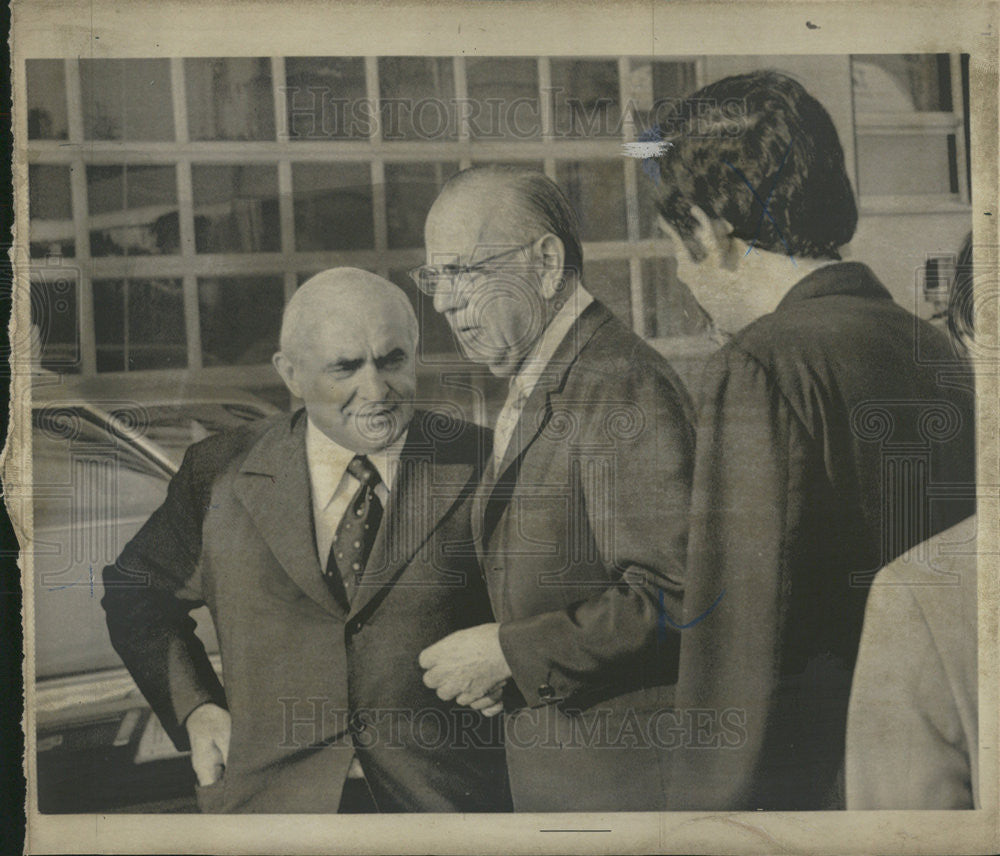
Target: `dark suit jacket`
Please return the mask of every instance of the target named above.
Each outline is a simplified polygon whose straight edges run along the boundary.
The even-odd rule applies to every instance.
[[[973,510],[974,462],[974,396],[966,365],[957,359],[945,334],[900,307],[864,264],[844,263],[824,267],[799,281],[774,311],[743,329],[707,366],[699,419],[684,622],[697,622],[683,632],[677,699],[679,709],[707,710],[741,724],[733,735],[707,735],[671,756],[671,809],[813,809],[843,807],[841,781],[847,700],[869,584],[875,571],[912,545],[968,516]]]
[[[442,702],[423,683],[417,660],[420,650],[454,630],[493,620],[470,537],[470,502],[489,439],[479,428],[419,411],[411,424],[382,526],[351,606],[324,584],[315,547],[304,439],[306,420],[301,411],[199,442],[189,450],[164,503],[105,573],[105,605],[112,641],[176,745],[186,746],[185,716],[200,703],[210,699],[229,708],[233,721],[228,765],[220,783],[199,790],[199,803],[208,811],[336,812],[352,752],[357,751],[381,811],[466,811],[510,809],[499,727],[475,712]],[[206,602],[216,624],[223,665],[224,691],[191,629],[189,609]]]
[[[668,363],[595,301],[582,314],[558,348],[524,408],[500,468],[490,467],[476,497],[474,521],[480,524],[477,541],[500,629],[500,640],[518,692],[509,697],[506,724],[508,762],[516,811],[663,809],[665,802],[659,762],[662,747],[650,730],[668,727],[656,718],[669,707],[676,670],[677,634],[667,617],[680,620],[693,440],[687,396]]]

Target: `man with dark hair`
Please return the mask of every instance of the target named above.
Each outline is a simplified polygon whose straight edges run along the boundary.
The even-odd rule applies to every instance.
[[[866,265],[839,261],[839,248],[853,236],[857,215],[837,134],[827,112],[795,80],[775,72],[763,71],[726,78],[693,95],[669,117],[657,188],[661,228],[674,242],[679,275],[729,340],[705,367],[700,391],[682,639],[676,701],[679,710],[730,711],[744,723],[745,738],[736,745],[691,744],[667,758],[671,809],[815,809],[843,807],[842,772],[847,701],[870,578],[876,570],[906,549],[971,514],[974,473],[974,399],[971,387],[939,381],[941,368],[962,369],[945,334],[899,307]]]
[[[671,726],[662,715],[671,713],[681,603],[692,447],[686,392],[667,363],[585,290],[580,267],[582,256],[574,212],[558,187],[538,171],[487,166],[462,172],[446,185],[430,211],[425,230],[427,263],[412,273],[419,288],[432,296],[467,357],[510,381],[510,393],[497,421],[494,453],[473,504],[473,527],[497,622],[457,632],[421,652],[426,682],[441,696],[492,714],[504,707],[507,756],[515,811],[660,810],[665,804],[661,765]],[[497,690],[508,680],[501,704]]]

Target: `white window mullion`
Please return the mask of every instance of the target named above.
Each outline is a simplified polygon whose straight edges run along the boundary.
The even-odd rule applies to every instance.
[[[96,375],[96,343],[88,220],[89,216],[87,194],[86,168],[83,156],[72,159],[70,176],[75,245],[75,260],[79,268],[77,295],[81,371],[83,375]],[[82,95],[78,59],[66,59],[65,64],[68,134],[71,147],[81,151],[84,140]]]
[[[271,57],[272,92],[275,115],[276,141],[280,147],[288,144],[290,131],[288,123],[286,74],[284,57]]]
[[[365,58],[365,72],[366,86],[369,109],[372,119],[369,135],[369,141],[373,147],[370,165],[372,189],[372,204],[375,251],[382,258],[388,246],[387,235],[388,228],[384,162],[378,153],[381,141],[381,126],[378,57],[369,56]]]
[[[554,100],[552,88],[551,62],[549,57],[539,57],[537,61],[538,67],[539,93],[539,104],[541,119],[542,139],[546,142],[552,142],[554,131]]]
[[[464,148],[468,147],[471,136],[468,121],[468,92],[465,56],[454,56],[453,61],[453,73],[458,115],[457,137],[460,147]],[[471,158],[467,155],[459,158],[459,169],[463,170],[471,167]]]
[[[196,254],[194,226],[195,219],[193,193],[192,165],[189,157],[176,158],[178,210],[181,263],[185,271],[189,271]],[[189,369],[196,371],[202,369],[202,359],[197,276],[185,272],[182,280],[187,359]],[[170,61],[172,99],[176,142],[182,145],[189,142],[184,59],[173,57]]]
[[[286,302],[291,298],[298,286],[298,271],[294,266],[296,257],[293,197],[292,166],[288,156],[290,152],[288,118],[285,62],[283,57],[272,57],[271,62],[273,93],[276,125],[280,244],[282,256],[292,262],[294,267],[284,274],[284,297]]]
[[[538,57],[539,102],[541,116],[542,140],[547,149],[552,144],[554,137],[554,99],[552,89],[551,62],[550,57]],[[548,154],[543,159],[543,170],[546,176],[555,182],[556,176],[556,159]]]
[[[627,233],[628,242],[634,246],[640,239],[639,204],[638,194],[637,165],[635,159],[630,157],[622,157]],[[633,252],[629,259],[631,308],[632,312],[632,325],[634,332],[641,336],[647,335],[644,296],[642,263]],[[628,108],[631,96],[630,78],[631,74],[630,59],[621,56],[618,60],[619,102],[622,118],[623,143],[635,139],[634,119]]]
[[[962,203],[966,204],[970,203],[969,189],[966,177],[967,173],[965,138],[963,87],[961,68],[961,54],[949,54],[952,108],[955,119],[956,170],[957,170],[959,198]]]

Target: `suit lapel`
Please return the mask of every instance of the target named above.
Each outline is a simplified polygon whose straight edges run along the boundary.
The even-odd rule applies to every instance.
[[[413,418],[399,461],[399,467],[383,518],[363,575],[354,591],[351,607],[352,616],[366,608],[379,594],[397,581],[402,573],[422,549],[433,550],[432,534],[467,488],[474,472],[474,464],[467,462],[450,462],[439,452],[424,425],[425,420],[434,419],[433,415],[418,411]],[[438,582],[448,584],[443,576]]]
[[[516,482],[517,473],[511,469],[536,439],[553,415],[552,396],[563,388],[569,371],[583,349],[599,328],[612,317],[608,309],[595,300],[583,312],[560,343],[524,406],[499,466],[494,466],[492,460],[476,492],[473,504],[473,514],[476,549],[481,562],[485,553],[485,544],[498,517],[493,506],[509,501],[508,494]]]
[[[233,490],[254,521],[261,535],[289,577],[316,603],[331,614],[343,618],[348,610],[346,594],[341,599],[334,596],[323,579],[316,551],[309,477],[305,449],[305,414],[300,410],[289,422],[283,421],[267,431],[253,447],[241,466]]]

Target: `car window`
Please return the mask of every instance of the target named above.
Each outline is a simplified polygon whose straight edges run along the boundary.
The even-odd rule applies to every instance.
[[[178,467],[188,446],[215,433],[236,427],[264,416],[264,411],[250,404],[239,403],[181,402],[174,404],[154,405],[146,408],[147,425],[143,434],[149,442],[158,446]]]

